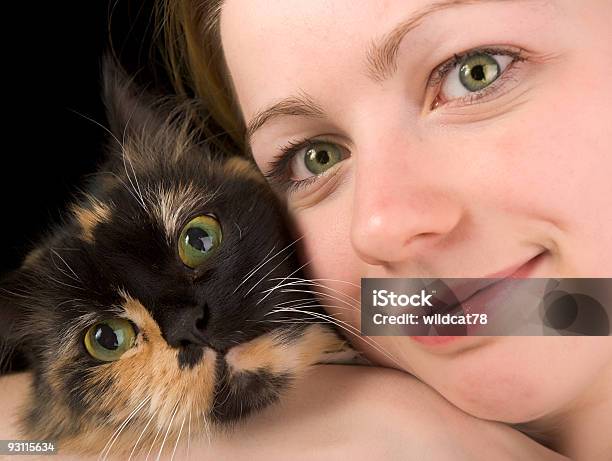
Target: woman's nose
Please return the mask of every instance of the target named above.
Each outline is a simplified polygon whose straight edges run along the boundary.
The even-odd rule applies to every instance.
[[[414,166],[414,157],[398,155],[396,151],[388,154],[378,154],[376,158],[365,156],[356,161],[354,174],[353,209],[351,224],[351,239],[354,250],[364,262],[376,265],[385,265],[407,261],[417,253],[423,258],[425,253],[440,249],[445,240],[449,238],[462,219],[462,207],[458,196],[443,179],[423,163],[417,167]]]

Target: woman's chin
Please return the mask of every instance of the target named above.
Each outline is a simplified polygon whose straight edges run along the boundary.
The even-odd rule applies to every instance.
[[[510,423],[522,423],[532,421],[569,407],[596,378],[612,355],[612,343],[601,338],[549,337],[491,337],[479,344],[473,343],[471,348],[452,354],[423,354],[413,368],[416,375],[433,387],[449,401],[468,413],[479,418]]]

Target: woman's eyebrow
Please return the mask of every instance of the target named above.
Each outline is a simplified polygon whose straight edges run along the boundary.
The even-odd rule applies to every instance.
[[[420,26],[423,20],[435,13],[440,11],[467,5],[472,5],[486,3],[506,3],[522,1],[533,1],[531,0],[442,0],[431,4],[424,8],[415,12],[407,19],[401,22],[389,32],[384,35],[381,39],[373,40],[366,53],[366,64],[369,76],[375,81],[380,82],[390,77],[397,69],[397,56],[398,50],[402,41],[407,34]]]
[[[321,118],[325,116],[323,109],[315,103],[313,99],[305,92],[300,92],[298,95],[285,98],[275,103],[261,111],[257,112],[247,125],[246,136],[248,142],[253,135],[253,133],[271,119],[280,116],[298,116],[317,117]]]
[[[486,3],[508,3],[535,0],[441,0],[430,4],[424,8],[417,11],[408,18],[400,23],[380,39],[373,41],[366,53],[366,63],[369,76],[375,81],[383,81],[395,72],[397,68],[397,55],[400,44],[405,36],[420,25],[425,18],[437,12],[466,5],[472,5]],[[247,125],[246,134],[246,141],[250,141],[254,133],[266,123],[275,118],[282,116],[303,116],[317,118],[325,118],[325,113],[321,107],[315,103],[313,98],[302,91],[297,95],[284,98],[262,110],[256,112]]]

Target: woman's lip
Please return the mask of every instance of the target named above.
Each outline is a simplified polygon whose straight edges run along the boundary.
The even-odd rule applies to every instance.
[[[508,281],[514,279],[528,278],[530,274],[534,271],[539,262],[544,258],[548,251],[543,251],[525,262],[504,270],[488,275],[483,279],[496,279],[487,281],[482,286],[483,280],[479,279],[475,279],[471,284],[471,289],[469,286],[470,282],[459,287],[450,287],[460,301],[454,306],[459,306],[478,294],[505,280]],[[412,339],[426,346],[437,347],[441,347],[463,338],[475,338],[472,336],[411,336]],[[462,291],[461,288],[465,291],[460,297],[458,291]],[[477,286],[479,281],[481,286]]]
[[[490,274],[482,278],[527,278],[539,260],[541,256],[547,253],[547,251],[542,251],[525,262],[516,265],[505,270]]]
[[[505,279],[515,279],[528,278],[547,251],[543,251],[527,260],[503,270],[479,278],[467,279],[469,280],[458,279],[455,284],[453,279],[446,279],[445,283],[455,296],[459,304],[464,302],[478,292],[482,291],[499,282]]]
[[[411,339],[422,344],[429,346],[439,346],[447,344],[455,341],[461,338],[466,338],[469,336],[411,336]]]

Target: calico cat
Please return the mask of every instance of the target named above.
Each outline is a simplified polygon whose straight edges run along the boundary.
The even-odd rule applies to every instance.
[[[173,441],[186,423],[192,432],[229,425],[279,399],[285,389],[311,365],[325,360],[328,355],[352,352],[331,325],[321,322],[311,288],[303,279],[286,223],[285,211],[252,163],[242,157],[222,155],[198,140],[186,109],[168,109],[167,103],[156,103],[127,79],[119,67],[107,60],[104,67],[104,92],[111,129],[110,156],[82,200],[72,206],[71,214],[27,257],[21,268],[0,283],[0,350],[19,350],[27,355],[34,377],[29,403],[21,415],[24,438],[54,440],[62,450],[104,453],[131,453],[169,437]]]

